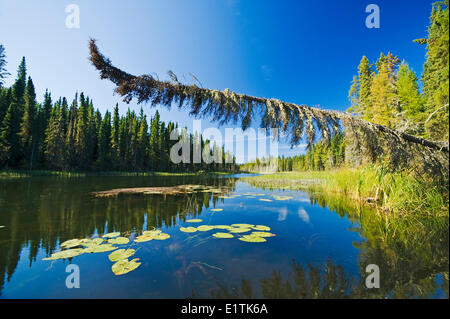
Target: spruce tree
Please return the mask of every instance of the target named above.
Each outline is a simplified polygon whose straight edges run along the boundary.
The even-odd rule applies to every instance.
[[[31,77],[28,77],[26,88],[25,99],[25,107],[21,127],[20,135],[21,141],[21,145],[25,156],[25,160],[30,170],[32,169],[33,165],[34,157],[37,145],[38,136],[37,131],[37,116],[36,99],[36,95],[34,85]]]

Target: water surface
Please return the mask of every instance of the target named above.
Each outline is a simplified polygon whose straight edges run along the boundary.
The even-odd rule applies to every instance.
[[[376,212],[357,206],[344,198],[329,198],[300,191],[267,190],[253,187],[235,177],[206,178],[182,176],[146,177],[105,177],[71,178],[38,177],[0,181],[0,225],[6,226],[0,229],[0,298],[229,298],[280,298],[405,297],[448,298],[448,245],[436,246],[433,255],[440,260],[447,258],[447,263],[436,262],[420,252],[405,252],[395,247],[385,247],[376,230],[361,226],[361,218],[371,218]],[[70,259],[51,261],[41,260],[60,249],[59,244],[68,239],[97,237],[115,230],[131,238],[130,243],[121,247],[130,247],[138,250],[132,258],[140,258],[141,266],[128,274],[117,276],[112,273],[108,253],[84,254]],[[228,186],[234,198],[219,198],[220,194],[206,193],[173,196],[155,195],[108,198],[95,198],[89,193],[116,188],[151,186],[169,186],[182,184]],[[218,239],[211,236],[215,231],[190,233],[181,232],[180,227],[207,225],[228,225],[237,223],[244,223],[269,226],[275,235],[263,243],[248,243],[235,239]],[[365,286],[367,264],[379,264],[381,275],[381,288],[368,290]],[[136,243],[131,240],[144,231],[153,227],[171,235],[170,239]],[[80,289],[66,289],[66,267],[71,263],[80,267]],[[198,217],[203,222],[193,225],[185,220]],[[292,197],[288,200],[278,201],[276,195]],[[222,208],[221,212],[213,212],[213,208]]]

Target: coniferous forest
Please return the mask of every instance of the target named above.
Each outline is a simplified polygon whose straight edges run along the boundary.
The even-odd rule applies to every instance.
[[[178,140],[170,140],[170,133],[179,127],[177,123],[161,121],[158,110],[149,121],[142,110],[137,114],[129,109],[124,116],[120,116],[118,105],[102,114],[95,108],[92,100],[82,92],[78,94],[70,101],[63,96],[53,101],[50,90],[45,92],[42,103],[38,103],[32,78],[27,75],[25,56],[19,65],[15,82],[11,87],[0,87],[0,168],[17,169],[37,169],[91,171],[109,171],[113,170],[128,171],[232,171],[236,168],[234,163],[190,164],[183,163],[175,164],[170,160],[170,149]],[[5,70],[6,59],[5,48],[0,46],[1,67],[1,81],[8,75]],[[191,146],[194,141],[201,144],[203,149],[209,142],[196,134],[190,134]],[[220,151],[217,145],[211,145],[212,152],[222,151],[223,163],[226,155],[223,146]]]

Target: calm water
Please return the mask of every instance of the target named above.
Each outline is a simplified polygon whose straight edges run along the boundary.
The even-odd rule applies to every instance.
[[[342,198],[328,198],[299,191],[274,191],[255,188],[235,178],[153,177],[96,177],[74,178],[35,177],[30,179],[0,180],[0,225],[5,225],[0,230],[0,298],[226,298],[230,297],[255,298],[419,297],[434,298],[448,298],[448,242],[432,247],[430,251],[403,251],[401,247],[385,247],[378,230],[362,226],[362,218],[369,219],[377,213],[362,209]],[[123,245],[138,250],[132,258],[139,258],[142,266],[127,274],[116,277],[111,270],[112,263],[107,258],[109,253],[84,254],[68,260],[46,261],[42,259],[59,250],[59,243],[69,239],[95,237],[111,231],[126,233],[132,239],[143,231],[153,227],[171,235],[171,239]],[[91,196],[91,192],[115,188],[149,186],[168,186],[180,184],[197,184],[231,187],[231,193],[242,196],[222,199],[211,193],[172,196],[154,195],[96,199]],[[189,233],[180,232],[180,227],[207,225],[229,225],[236,223],[267,225],[276,236],[267,239],[266,243],[248,243],[235,239],[218,239],[211,236],[216,231]],[[379,264],[381,278],[380,289],[365,289],[365,267],[369,264]],[[78,290],[65,288],[66,266],[72,263],[80,266],[80,286]],[[204,222],[192,225],[184,220],[198,217]],[[274,195],[292,196],[290,200],[280,201],[274,200]],[[213,212],[212,208],[223,208],[222,212]],[[259,194],[252,198],[247,193]],[[272,201],[260,201],[264,198]]]

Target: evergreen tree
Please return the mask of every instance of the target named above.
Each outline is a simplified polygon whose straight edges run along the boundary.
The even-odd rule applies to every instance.
[[[422,77],[426,111],[425,128],[427,137],[439,140],[448,140],[449,136],[449,52],[449,0],[439,1],[433,4],[428,31],[428,37],[425,39],[419,39],[415,41],[426,45],[427,52],[426,55],[426,60]]]
[[[6,70],[6,63],[7,65],[5,50],[4,46],[0,44],[0,91],[4,84],[4,79],[9,75],[10,75]]]
[[[111,164],[111,133],[112,129],[111,124],[111,115],[109,111],[106,111],[105,115],[103,119],[99,130],[98,143],[98,167],[105,169],[109,169]]]
[[[37,131],[38,128],[36,119],[37,115],[36,100],[36,95],[34,85],[31,77],[28,77],[26,88],[25,99],[25,108],[22,121],[21,128],[20,136],[21,140],[21,144],[25,157],[25,159],[31,171],[33,165],[34,157],[37,145],[38,136]]]

